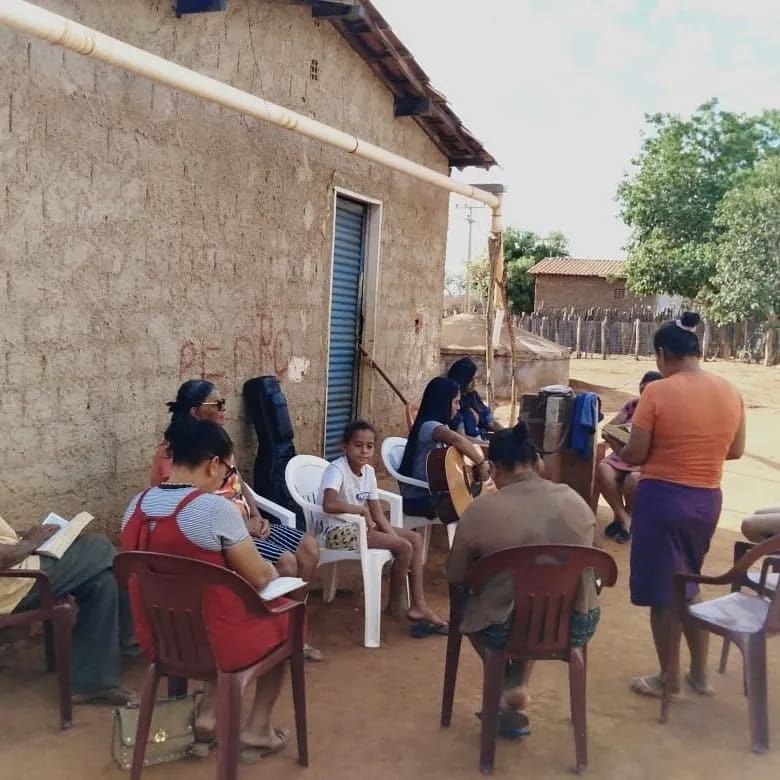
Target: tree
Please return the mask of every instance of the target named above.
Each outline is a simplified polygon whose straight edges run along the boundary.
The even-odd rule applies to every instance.
[[[714,246],[725,228],[716,218],[721,201],[747,171],[751,170],[765,157],[777,154],[780,149],[780,111],[770,111],[754,117],[722,111],[714,99],[699,107],[688,121],[671,114],[657,114],[645,117],[651,129],[644,139],[639,157],[632,161],[636,171],[621,182],[617,194],[621,216],[630,228],[628,278],[629,287],[641,294],[668,293],[705,301],[712,296],[716,261]]]
[[[507,227],[503,233],[503,247],[506,272],[507,295],[511,313],[516,314],[532,311],[534,300],[534,278],[528,271],[538,261],[549,256],[568,256],[568,241],[560,231],[554,231],[544,239],[531,231],[522,231],[513,227]],[[483,256],[467,265],[472,292],[483,300],[487,297],[487,293],[490,280],[490,270],[487,257]]]
[[[776,320],[780,314],[780,156],[776,155],[761,162],[725,195],[719,207],[715,223],[721,233],[715,253],[714,293],[711,304],[711,311],[719,321],[734,321],[749,317]]]
[[[453,297],[457,296],[464,295],[466,291],[466,283],[465,274],[459,273],[455,274],[446,275],[444,281],[444,289],[445,295]]]

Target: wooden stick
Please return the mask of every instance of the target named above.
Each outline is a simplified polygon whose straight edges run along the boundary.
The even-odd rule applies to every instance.
[[[359,351],[366,359],[371,367],[382,377],[392,390],[398,397],[404,405],[408,404],[406,397],[401,393],[385,372],[374,360],[365,349],[361,343],[357,345]]]

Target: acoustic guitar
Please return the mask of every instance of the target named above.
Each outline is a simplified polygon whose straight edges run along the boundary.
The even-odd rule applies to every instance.
[[[427,479],[439,520],[443,524],[450,524],[458,521],[462,513],[475,498],[485,492],[495,492],[496,487],[492,479],[482,483],[477,477],[475,464],[455,447],[451,446],[434,450],[429,454],[426,464]]]

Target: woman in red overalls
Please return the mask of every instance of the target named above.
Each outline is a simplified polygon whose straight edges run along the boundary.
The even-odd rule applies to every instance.
[[[168,482],[143,492],[132,500],[124,516],[121,540],[125,550],[142,550],[190,557],[234,570],[259,590],[278,575],[274,567],[260,556],[251,540],[240,512],[233,503],[214,493],[234,474],[232,442],[223,428],[212,421],[185,419],[171,438],[172,468]],[[206,605],[207,627],[216,659],[220,667],[228,671],[239,669],[268,653],[286,638],[288,627],[287,614],[262,617],[248,614],[242,602],[231,594],[214,592]],[[283,666],[279,666],[257,681],[254,705],[241,735],[243,760],[250,760],[285,747],[289,732],[271,727],[271,711],[278,697],[283,675]],[[210,741],[213,737],[216,719],[214,687],[206,684],[205,696],[196,721],[196,732],[200,740]],[[154,655],[150,630],[143,613],[133,601],[137,637],[148,656]]]

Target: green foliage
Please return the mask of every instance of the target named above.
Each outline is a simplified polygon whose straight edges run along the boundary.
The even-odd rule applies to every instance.
[[[780,111],[770,111],[754,117],[722,111],[714,99],[699,107],[688,121],[672,114],[657,114],[645,117],[651,129],[644,139],[639,157],[632,162],[636,170],[620,183],[617,195],[621,216],[630,228],[628,280],[630,288],[641,294],[668,293],[706,301],[714,295],[716,263],[715,246],[725,227],[717,217],[718,208],[726,194],[763,159],[780,152]]]
[[[555,231],[543,238],[530,231],[521,231],[513,227],[507,227],[503,233],[503,245],[508,302],[512,313],[516,314],[533,311],[534,293],[534,277],[527,272],[538,261],[549,256],[568,256],[568,241],[560,231]],[[467,263],[471,292],[484,300],[487,296],[490,279],[490,269],[487,255]]]
[[[716,271],[713,286],[715,290],[711,306],[712,313],[719,321],[732,321],[747,317],[758,317],[776,320],[780,314],[780,156],[774,156],[761,162],[725,195],[718,209],[716,225],[722,231],[717,248]]]

